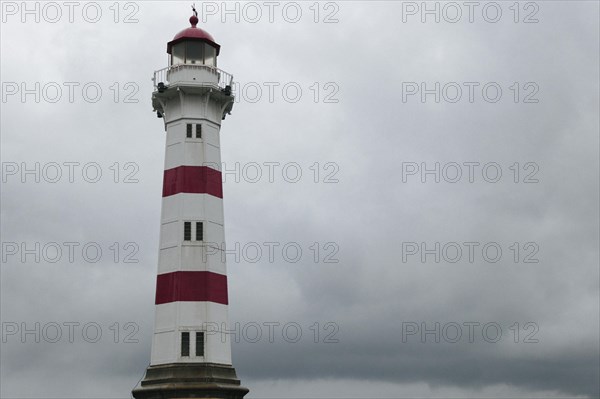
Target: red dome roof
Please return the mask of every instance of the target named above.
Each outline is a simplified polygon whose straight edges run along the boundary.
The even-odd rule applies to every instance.
[[[191,40],[192,41],[202,41],[207,43],[212,46],[216,49],[216,54],[219,55],[220,49],[220,45],[216,43],[213,37],[207,32],[202,29],[196,27],[198,20],[197,16],[192,16],[189,21],[192,26],[181,31],[174,37],[172,41],[168,42],[167,47],[167,53],[171,54],[171,50],[173,45],[183,41]]]

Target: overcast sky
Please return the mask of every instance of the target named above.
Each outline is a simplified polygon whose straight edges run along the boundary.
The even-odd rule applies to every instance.
[[[234,75],[237,100],[221,129],[226,234],[231,326],[239,326],[233,341],[233,363],[251,398],[556,397],[599,397],[599,383],[599,7],[596,1],[426,3],[440,15],[423,13],[422,2],[322,2],[231,3],[198,2],[201,25],[222,46],[218,67]],[[153,323],[165,134],[162,120],[151,112],[152,73],[167,66],[166,43],[189,24],[190,2],[76,2],[72,9],[63,3],[28,3],[29,15],[19,1],[2,3],[1,52],[2,263],[1,268],[1,396],[8,398],[127,398],[149,364]]]

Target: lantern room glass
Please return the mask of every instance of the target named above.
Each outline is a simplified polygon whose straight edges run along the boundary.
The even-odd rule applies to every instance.
[[[185,43],[177,43],[179,44],[175,44],[172,48],[171,61],[171,65],[175,65],[182,64],[185,62]]]
[[[175,44],[172,48],[171,61],[171,65],[186,64],[199,65],[205,65],[213,67],[217,66],[216,48],[206,43],[197,41],[188,41]]]
[[[203,64],[204,48],[204,43],[198,42],[188,42],[186,45],[186,64]]]
[[[205,65],[216,67],[216,49],[213,47],[205,43],[204,60]]]

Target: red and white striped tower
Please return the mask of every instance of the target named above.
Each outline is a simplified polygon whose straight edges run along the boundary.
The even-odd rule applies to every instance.
[[[221,49],[209,33],[197,27],[198,19],[196,14],[190,18],[191,27],[180,32],[166,45],[170,61],[168,67],[155,72],[152,104],[158,116],[164,118],[166,133],[166,144],[158,272],[156,290],[155,328],[152,345],[151,362],[144,378],[132,393],[138,399],[199,398],[242,398],[249,391],[241,386],[231,362],[231,344],[228,338],[228,298],[226,265],[219,244],[224,242],[224,230],[220,146],[220,123],[232,109],[234,99],[231,93],[232,76],[217,68],[217,57]]]

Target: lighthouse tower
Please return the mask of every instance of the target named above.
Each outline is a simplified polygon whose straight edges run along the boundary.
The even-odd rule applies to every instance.
[[[201,398],[243,398],[248,390],[240,385],[231,361],[231,344],[228,338],[228,298],[226,264],[218,243],[224,243],[224,217],[223,213],[220,144],[220,123],[232,109],[234,99],[231,93],[232,76],[216,67],[220,47],[209,33],[197,27],[198,21],[196,10],[189,20],[191,27],[181,31],[167,45],[169,66],[154,73],[154,89],[152,103],[158,117],[164,118],[166,137],[158,269],[155,303],[155,327],[152,345],[151,361],[144,378],[131,394],[137,399]]]

